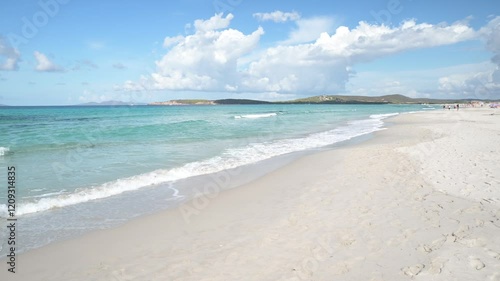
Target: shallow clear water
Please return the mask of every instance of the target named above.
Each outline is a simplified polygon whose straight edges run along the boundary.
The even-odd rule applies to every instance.
[[[16,215],[25,226],[24,235],[25,248],[36,247],[58,238],[62,229],[77,229],[74,233],[85,230],[89,222],[93,222],[92,228],[101,228],[126,219],[168,206],[165,201],[176,201],[189,190],[189,184],[179,184],[184,180],[256,163],[291,153],[324,147],[381,129],[383,125],[382,119],[391,114],[421,110],[423,106],[381,105],[229,105],[225,106],[182,106],[160,107],[149,106],[115,107],[0,107],[0,165],[2,186],[7,184],[7,166],[16,166],[17,200]],[[0,223],[6,223],[7,211],[6,203],[7,191],[0,193]],[[136,208],[130,205],[138,199],[152,208]],[[0,246],[5,240],[3,231],[0,235]]]

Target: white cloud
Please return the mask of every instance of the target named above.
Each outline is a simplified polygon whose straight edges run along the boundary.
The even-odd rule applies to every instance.
[[[426,97],[429,93],[425,90],[429,82],[426,78],[414,79],[414,76],[409,77],[408,73],[394,73],[377,72],[373,73],[360,73],[350,80],[346,87],[346,92],[342,94],[348,93],[349,95],[366,96],[377,96],[401,94],[410,97]]]
[[[163,47],[167,48],[180,42],[184,39],[184,36],[178,35],[179,36],[172,37],[168,37],[168,36],[164,39],[163,46]]]
[[[196,31],[199,32],[208,32],[217,30],[225,28],[229,26],[230,22],[233,18],[234,17],[232,14],[228,14],[225,18],[223,16],[222,18],[222,13],[219,13],[212,17],[208,20],[200,20],[202,19],[195,20],[194,25]]]
[[[297,21],[297,29],[292,31],[288,40],[264,50],[256,49],[264,32],[261,26],[248,35],[229,27],[233,15],[229,14],[225,17],[219,14],[207,20],[198,20],[194,22],[195,30],[193,34],[166,41],[173,44],[156,64],[156,71],[136,81],[127,81],[120,89],[138,91],[149,89],[160,90],[210,91],[219,92],[295,94],[306,95],[344,92],[346,85],[353,75],[352,67],[360,63],[364,63],[397,53],[415,49],[447,45],[478,38],[478,33],[468,26],[466,22],[436,25],[425,23],[418,24],[413,20],[403,22],[400,26],[392,27],[361,22],[353,29],[342,26],[333,31],[333,18],[301,19]],[[402,84],[390,86],[394,92],[411,88]],[[308,34],[315,34],[314,38]],[[438,84],[437,77],[434,84]]]
[[[45,72],[57,72],[64,71],[64,69],[50,61],[45,54],[35,51],[34,54],[37,64],[35,68],[36,71]]]
[[[256,48],[263,31],[260,27],[252,33],[247,35],[235,29],[223,29],[228,27],[233,15],[229,14],[224,18],[220,13],[207,20],[196,20],[194,24],[196,29],[194,34],[185,37],[168,51],[156,64],[157,70],[148,77],[144,77],[137,83],[128,80],[123,87],[128,90],[139,91],[146,88],[176,90],[234,91],[238,89],[237,83],[239,74],[237,70],[238,59],[250,53]]]
[[[479,34],[485,41],[486,48],[494,54],[488,67],[481,71],[471,71],[466,73],[462,73],[444,76],[439,79],[439,90],[446,95],[468,97],[482,99],[496,99],[500,98],[500,16],[494,18],[484,27],[479,30]]]
[[[493,18],[486,26],[480,29],[480,32],[482,36],[486,39],[486,45],[489,50],[495,53],[495,55],[499,55],[500,53],[500,16],[496,16],[498,17]],[[499,63],[498,58],[497,59],[496,63]]]
[[[472,39],[476,37],[476,32],[471,28],[464,24],[458,23],[447,25],[416,24],[414,20],[410,20],[402,23],[399,27],[389,27],[382,25],[371,25],[361,21],[356,28],[352,30],[344,26],[337,28],[335,34],[331,36],[326,33],[321,34],[320,38],[314,44],[320,48],[323,54],[329,56],[340,56],[349,58],[354,62],[365,62],[388,55],[413,49],[433,47],[452,44]]]
[[[18,68],[18,63],[20,59],[20,54],[18,50],[10,46],[7,42],[4,37],[0,35],[0,70],[10,71],[19,69]]]
[[[439,26],[427,24],[417,24],[410,20],[397,27],[389,27],[381,25],[372,25],[362,22],[353,30],[343,26],[338,28],[334,34],[322,33],[314,43],[289,46],[279,46],[268,49],[265,55],[257,61],[250,64],[249,71],[251,78],[244,82],[247,87],[252,87],[262,91],[293,92],[304,92],[317,94],[344,91],[345,84],[349,79],[351,66],[359,63],[368,62],[392,54],[413,49],[431,47],[455,43],[473,38],[476,33],[466,25],[457,24],[446,26]]]
[[[301,19],[296,21],[296,28],[290,32],[289,37],[283,44],[291,44],[311,42],[316,40],[322,33],[331,33],[334,29],[334,19],[329,17],[312,17],[314,18]]]
[[[491,65],[491,69],[480,72],[473,72],[454,74],[439,78],[439,90],[442,94],[450,97],[465,98],[490,99],[496,99],[500,98],[500,80],[494,75],[498,73],[498,66]]]
[[[356,73],[354,77],[350,78],[349,82],[346,86],[346,92],[353,95],[371,96],[375,96],[395,94],[401,94],[412,97],[454,98],[489,98],[493,96],[486,93],[483,88],[471,85],[467,86],[474,77],[484,79],[484,74],[492,72],[497,67],[489,61],[479,63],[458,65],[431,69],[410,70],[402,71],[368,71]]]
[[[301,18],[300,14],[294,11],[295,12],[283,12],[278,10],[270,13],[255,13],[254,12],[253,17],[257,18],[260,21],[269,21],[280,22],[295,21],[300,19]]]

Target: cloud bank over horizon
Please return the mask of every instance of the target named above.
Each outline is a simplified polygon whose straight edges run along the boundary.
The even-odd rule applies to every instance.
[[[473,72],[462,74],[458,74],[440,78],[439,81],[439,88],[441,91],[449,93],[455,96],[472,96],[483,99],[490,99],[499,98],[500,88],[500,17],[495,17],[484,27],[480,29],[477,33],[485,43],[487,49],[493,53],[493,57],[491,59],[492,66],[487,71]]]
[[[251,3],[243,1],[159,1],[141,6],[145,13],[137,13],[137,2],[126,1],[106,3],[72,1],[70,5],[59,5],[49,14],[42,2],[6,2],[0,14],[3,23],[0,27],[0,96],[5,105],[69,105],[82,101],[120,100],[134,102],[150,102],[173,99],[208,99],[237,98],[276,101],[319,95],[350,95],[373,96],[400,94],[412,97],[500,99],[500,6],[493,1],[483,0],[476,2],[461,0],[453,5],[444,2],[418,1],[381,2],[366,0],[360,2],[284,1],[256,0]]]
[[[161,59],[155,62],[156,70],[134,81],[128,80],[118,89],[130,91],[156,90],[253,93],[266,93],[311,95],[345,93],[346,85],[355,74],[353,70],[358,65],[408,51],[456,44],[465,41],[482,39],[489,50],[495,54],[492,60],[497,66],[496,70],[477,74],[464,80],[463,73],[439,78],[439,93],[446,96],[471,96],[478,95],[478,88],[484,87],[490,92],[498,92],[500,84],[498,66],[500,60],[499,43],[500,17],[493,18],[489,23],[479,30],[475,30],[469,26],[467,20],[459,21],[451,24],[441,23],[437,24],[419,23],[415,20],[406,20],[396,27],[360,21],[353,29],[341,25],[332,31],[317,31],[332,28],[333,19],[325,17],[304,18],[293,12],[276,11],[272,13],[258,13],[253,15],[261,21],[281,22],[290,20],[297,22],[297,28],[289,33],[289,38],[274,45],[263,49],[258,46],[266,30],[260,26],[248,34],[230,27],[234,18],[233,14],[217,14],[208,19],[194,21],[195,32],[186,36],[166,37],[164,41],[166,52]],[[311,38],[305,38],[300,34],[319,34]],[[301,21],[309,24],[300,24]]]

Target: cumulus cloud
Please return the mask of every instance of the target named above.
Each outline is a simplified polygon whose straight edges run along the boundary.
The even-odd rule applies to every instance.
[[[41,72],[60,72],[65,70],[61,67],[55,64],[47,58],[47,56],[41,52],[35,51],[34,54],[37,64],[35,67],[35,70]]]
[[[477,38],[477,33],[464,22],[436,25],[408,20],[397,26],[388,26],[361,22],[353,29],[342,26],[333,31],[333,19],[323,18],[303,19],[297,20],[297,28],[291,32],[288,42],[281,42],[274,46],[261,51],[257,48],[264,31],[260,26],[250,34],[245,34],[238,30],[229,27],[234,15],[228,14],[225,18],[220,13],[207,20],[197,20],[194,24],[195,29],[193,34],[166,40],[170,46],[163,57],[156,63],[156,71],[142,77],[137,81],[127,81],[120,89],[139,91],[147,89],[166,90],[184,90],[250,92],[288,94],[319,94],[344,92],[346,84],[353,74],[352,67],[360,63],[364,63],[397,53],[420,48],[427,48],[451,44]],[[308,37],[313,30],[317,32],[314,37]]]
[[[495,17],[484,27],[479,30],[479,34],[485,42],[486,48],[494,54],[487,68],[482,71],[477,71],[446,76],[439,78],[439,90],[446,95],[468,97],[482,99],[496,99],[500,98],[500,17]]]
[[[178,35],[179,36],[171,37],[167,37],[165,38],[163,43],[163,47],[167,48],[180,42],[184,40],[184,36]]]
[[[157,71],[148,77],[142,77],[139,82],[126,81],[124,88],[130,90],[141,90],[147,88],[177,90],[234,91],[238,89],[238,73],[237,69],[238,59],[253,51],[257,47],[260,37],[264,32],[260,27],[250,34],[246,35],[238,30],[227,28],[234,15],[228,14],[225,18],[220,13],[207,20],[198,20],[194,21],[195,30],[194,34],[184,37],[163,56],[156,64]]]
[[[314,45],[320,49],[322,54],[329,56],[341,56],[350,58],[354,62],[363,62],[370,61],[376,58],[413,49],[434,47],[456,43],[472,39],[476,36],[476,32],[465,24],[457,23],[450,25],[433,25],[424,23],[418,24],[413,20],[403,22],[399,27],[388,27],[384,25],[371,25],[361,21],[356,28],[352,30],[344,26],[339,27],[334,34],[330,36],[326,33],[322,33],[320,37]]]
[[[334,29],[334,19],[330,17],[311,17],[313,18],[301,19],[296,21],[296,27],[290,32],[289,37],[286,41],[282,42],[284,44],[291,44],[311,42],[315,41],[322,33],[331,33]]]
[[[498,99],[500,96],[500,15],[489,22],[487,26],[480,31],[485,36],[487,41],[486,45],[488,49],[494,53],[494,55],[491,60],[496,66],[496,69],[492,72],[490,77],[488,81],[489,85],[490,94],[494,94]],[[485,87],[488,88],[488,86]]]
[[[360,63],[367,62],[396,53],[413,49],[431,47],[455,43],[473,38],[475,34],[474,30],[463,24],[444,25],[416,24],[413,20],[402,23],[399,27],[389,27],[382,25],[371,25],[362,21],[353,31],[343,26],[338,28],[333,35],[323,32],[314,43],[289,46],[279,46],[268,49],[265,55],[257,61],[250,64],[249,73],[251,78],[244,82],[248,87],[252,85],[259,90],[282,92],[298,92],[318,93],[343,91],[351,73],[351,66]]]
[[[254,17],[260,21],[272,21],[280,23],[280,22],[295,21],[301,18],[300,14],[294,11],[295,12],[283,12],[278,10],[270,13],[254,13],[253,16]]]
[[[488,49],[494,53],[495,53],[494,62],[498,64],[500,63],[500,58],[497,56],[500,55],[500,16],[496,16],[498,17],[493,18],[486,26],[480,29],[480,31],[481,35],[485,37],[486,41],[486,45]]]
[[[453,74],[439,78],[439,91],[444,95],[459,98],[495,99],[500,98],[500,81],[496,75],[499,73],[497,65],[490,64],[490,68],[484,71]]]
[[[0,35],[0,70],[10,71],[19,69],[18,68],[18,63],[20,59],[20,55],[19,51],[8,44],[4,37]]]
[[[203,20],[201,19],[195,20],[194,25],[196,31],[201,33],[205,32],[209,32],[225,28],[229,26],[230,22],[234,17],[232,14],[229,14],[225,17],[222,16],[222,12],[212,17],[208,20]]]

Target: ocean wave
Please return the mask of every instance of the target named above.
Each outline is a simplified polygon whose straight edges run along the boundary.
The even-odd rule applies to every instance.
[[[28,202],[19,202],[16,215],[22,215],[39,212],[105,198],[149,186],[174,182],[178,180],[201,175],[214,173],[233,168],[254,163],[277,156],[304,150],[320,148],[380,130],[383,126],[383,119],[398,114],[376,114],[367,119],[353,121],[332,130],[312,134],[298,138],[275,140],[271,141],[263,140],[259,142],[250,142],[240,147],[227,149],[218,156],[203,160],[190,163],[170,170],[162,169],[126,178],[120,179],[97,186],[77,190],[71,193],[66,193],[51,197],[32,199]],[[8,214],[6,205],[0,205],[0,217],[4,217]]]
[[[8,154],[10,150],[8,147],[0,147],[0,156],[2,156]]]
[[[370,118],[375,119],[383,119],[394,116],[399,115],[399,113],[387,113],[385,114],[376,114],[370,115]]]
[[[57,195],[65,194],[67,191],[65,189],[55,192],[44,193],[39,195],[28,196],[24,198],[43,198],[52,196]],[[38,191],[41,191],[39,188]],[[36,190],[31,190],[34,191]]]
[[[210,159],[205,161],[195,162],[176,168],[169,170],[159,170],[109,182],[98,186],[78,189],[71,193],[67,193],[52,197],[48,197],[34,200],[33,199],[28,202],[19,202],[17,206],[16,215],[20,216],[24,215],[77,204],[110,197],[126,192],[136,190],[141,188],[158,184],[172,182],[181,179],[220,171],[216,166],[212,164],[215,159]],[[0,217],[6,217],[7,213],[7,206],[0,203]]]
[[[235,119],[243,119],[241,118],[251,119],[266,118],[270,117],[277,116],[277,113],[263,113],[259,114],[255,114],[239,115],[234,116]]]

